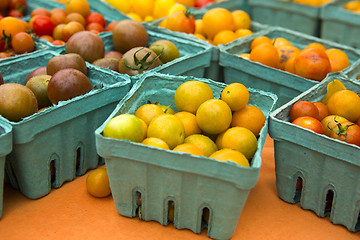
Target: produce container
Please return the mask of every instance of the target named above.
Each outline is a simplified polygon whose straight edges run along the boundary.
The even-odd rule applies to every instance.
[[[321,10],[321,17],[322,21],[321,30],[321,38],[327,39],[347,45],[357,48],[360,48],[360,43],[358,39],[360,38],[360,13],[354,13],[343,8],[344,4],[348,2],[347,0],[339,0],[324,6]]]
[[[149,100],[153,102],[157,101],[165,105],[174,105],[174,94],[178,86],[187,81],[194,80],[204,81],[211,87],[214,93],[214,98],[219,98],[221,91],[226,85],[212,80],[187,76],[178,76],[159,74],[145,74],[133,87],[107,119],[95,132],[96,138],[97,153],[104,158],[108,172],[112,194],[116,208],[120,215],[134,218],[137,214],[137,199],[141,193],[141,218],[147,221],[153,220],[167,226],[168,220],[169,202],[173,202],[175,211],[174,216],[174,226],[178,229],[189,229],[196,233],[200,233],[205,226],[201,219],[205,209],[209,209],[208,237],[218,239],[229,239],[233,234],[242,210],[251,189],[255,186],[259,176],[259,169],[261,165],[261,153],[267,135],[267,120],[258,139],[258,148],[252,160],[249,168],[243,167],[227,162],[220,162],[213,159],[151,147],[128,141],[102,137],[102,133],[105,126],[110,119],[122,113],[134,113],[137,108]],[[273,94],[264,92],[259,90],[249,89],[250,95],[249,103],[260,108],[268,120],[269,112],[273,109],[277,97]]]
[[[78,175],[83,175],[86,171],[97,167],[99,160],[95,147],[94,131],[108,116],[122,97],[130,90],[131,83],[129,78],[108,72],[88,64],[88,78],[96,88],[87,94],[65,101],[25,118],[18,122],[12,122],[0,117],[13,126],[13,151],[8,156],[6,163],[6,171],[10,184],[21,191],[27,197],[33,199],[39,198],[49,193],[52,187],[59,188],[64,182],[73,180]],[[44,51],[5,62],[0,65],[0,71],[4,78],[5,83],[14,82],[25,84],[25,79],[31,71],[41,66],[46,66],[48,61],[58,53],[50,51]],[[55,169],[54,177],[51,177],[51,169]],[[21,71],[14,70],[21,69]]]
[[[270,137],[274,139],[276,182],[278,194],[281,199],[289,203],[295,203],[299,202],[301,207],[305,209],[314,211],[320,217],[324,217],[329,216],[332,223],[344,225],[351,231],[360,231],[360,194],[358,189],[360,169],[359,155],[360,149],[358,146],[333,139],[324,135],[318,134],[304,128],[299,127],[289,122],[289,113],[292,105],[296,102],[301,100],[305,100],[313,102],[322,100],[326,93],[327,84],[334,79],[338,79],[344,84],[346,88],[354,91],[360,95],[360,83],[351,81],[345,75],[330,74],[323,82],[309,89],[292,100],[274,111],[270,114],[269,125],[269,131]],[[302,188],[297,187],[298,182],[302,182]]]
[[[249,13],[250,13],[249,0],[222,0],[224,1],[220,1],[212,3],[200,8],[194,8],[196,7],[190,8],[192,12],[197,13],[204,13],[210,9],[215,8],[223,8],[227,9],[231,11],[241,9]]]
[[[178,32],[172,31],[166,28],[159,27],[160,21],[156,21],[147,24],[146,27],[151,30],[153,30],[157,32],[175,36],[179,38],[187,39],[189,41],[198,43],[211,49],[211,55],[210,64],[205,70],[204,75],[199,77],[203,77],[211,79],[215,81],[224,82],[223,70],[219,64],[219,60],[220,50],[218,46],[211,45],[207,41],[196,38],[193,34],[187,34],[182,32]],[[251,29],[254,33],[258,32],[262,32],[262,31],[267,29],[269,26],[252,21],[251,24]],[[202,18],[203,14],[194,15],[197,20],[198,19]],[[246,36],[241,39],[243,40],[248,39],[252,35]],[[230,44],[230,43],[225,46]]]
[[[243,53],[249,53],[252,40],[261,35],[267,36],[271,39],[279,37],[287,39],[296,47],[302,49],[310,43],[316,42],[320,43],[327,48],[336,48],[345,52],[349,58],[350,66],[360,59],[360,52],[348,46],[339,44],[331,41],[325,40],[305,34],[280,27],[273,27],[262,32],[256,33],[245,40],[247,41],[237,40],[225,46],[221,47],[220,58],[219,64],[224,68],[224,82],[228,84],[232,82],[239,82],[247,86],[272,92],[278,95],[277,107],[278,107],[286,103],[293,98],[313,86],[319,83],[318,81],[310,80],[288,72],[266,66],[262,64],[238,57],[238,54]]]
[[[179,50],[180,54],[180,58],[179,58],[148,71],[151,72],[158,72],[167,74],[180,75],[185,75],[199,77],[204,77],[205,73],[205,69],[210,66],[211,54],[211,48],[210,46],[195,42],[176,36],[175,36],[170,33],[166,33],[152,29],[146,28],[149,36],[149,45],[158,40],[163,39],[169,40],[175,44]],[[114,50],[112,42],[112,32],[107,32],[102,36],[105,46],[105,52],[112,50]],[[130,78],[135,81],[143,74],[140,74]]]
[[[250,10],[252,18],[256,21],[262,23],[274,26],[279,26],[294,30],[311,35],[319,37],[320,33],[321,24],[320,11],[322,7],[316,7],[303,4],[295,3],[291,1],[273,0],[249,0]]]
[[[2,120],[0,120],[0,219],[2,215],[3,205],[3,191],[4,187],[5,169],[5,163],[6,157],[12,150],[12,129],[11,125]]]

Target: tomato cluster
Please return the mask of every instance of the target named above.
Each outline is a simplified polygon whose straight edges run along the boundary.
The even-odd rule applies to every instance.
[[[70,12],[65,9],[57,8],[50,10],[42,8],[37,8],[32,11],[31,16],[29,23],[35,35],[42,39],[46,40],[50,42],[54,45],[64,45],[72,35],[78,32],[86,30],[93,32],[97,34],[104,31],[109,31],[113,25],[106,26],[106,21],[103,15],[99,13],[94,12],[90,12],[86,14],[80,12],[74,11]]]
[[[16,17],[19,18],[23,17],[27,7],[27,1],[25,0],[1,0],[0,3],[0,19],[4,18],[6,16]]]
[[[354,92],[350,90],[344,89],[336,92],[326,101],[319,102],[299,101],[292,105],[289,115],[290,121],[294,124],[311,130],[319,134],[323,134],[332,138],[336,139],[360,146],[360,97]]]
[[[28,32],[30,29],[28,24],[23,20],[13,17],[6,16],[0,20],[0,58],[10,57],[17,54],[21,54],[34,51],[35,46],[34,41],[32,37]]]

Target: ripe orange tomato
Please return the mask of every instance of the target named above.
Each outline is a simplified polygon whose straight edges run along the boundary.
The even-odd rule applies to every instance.
[[[308,101],[298,101],[291,107],[289,115],[290,119],[291,122],[295,120],[296,118],[304,116],[310,116],[316,118],[318,118],[319,114],[318,108],[312,102]]]
[[[324,133],[324,130],[322,125],[320,121],[317,119],[313,117],[308,116],[304,116],[302,117],[296,118],[292,123],[301,127],[314,131],[315,133],[322,134]]]
[[[186,33],[191,34],[195,33],[195,30],[196,26],[194,17],[188,12],[179,11],[174,13],[169,16],[166,22],[166,28],[167,28],[173,31],[177,31]]]
[[[332,138],[347,142],[347,143],[354,144],[358,146],[360,146],[360,127],[356,124],[349,121],[344,121],[346,122],[337,123],[337,125],[331,130],[330,135]]]

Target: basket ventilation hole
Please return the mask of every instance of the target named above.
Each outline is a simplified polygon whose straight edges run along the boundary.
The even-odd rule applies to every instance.
[[[135,196],[136,194],[135,200],[136,198],[136,207],[135,216],[138,217],[140,218],[138,219],[142,219],[141,210],[142,203],[141,194],[139,191],[136,191],[136,192]]]
[[[175,210],[175,206],[174,201],[168,201],[168,222],[170,223],[174,222]]]
[[[207,228],[208,228],[209,224],[209,221],[210,211],[206,206],[204,209],[203,207],[202,216],[202,220],[201,220],[202,222],[201,227],[202,225],[202,229]]]
[[[334,193],[332,190],[329,190],[327,193],[325,203],[324,216],[330,216],[330,215],[332,208]]]
[[[51,160],[50,163],[50,180],[52,185],[55,184],[56,176],[55,161],[56,160]]]
[[[79,146],[76,150],[76,172],[78,173],[80,169],[82,154],[82,148],[80,147]]]
[[[360,210],[359,212],[356,225],[355,226],[355,231],[360,231]]]
[[[293,197],[294,202],[299,202],[301,197],[301,194],[303,186],[303,179],[300,177],[298,177],[296,184],[296,189],[295,193],[294,198]]]

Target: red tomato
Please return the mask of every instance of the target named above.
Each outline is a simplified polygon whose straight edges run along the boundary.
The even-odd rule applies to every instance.
[[[21,12],[16,9],[12,9],[8,12],[7,16],[15,17],[18,18],[22,18],[24,16],[22,12]]]
[[[177,31],[186,33],[191,34],[195,33],[195,27],[196,29],[195,21],[194,17],[188,12],[179,11],[175,12],[169,16],[166,22],[166,28],[167,28],[173,31]]]
[[[104,31],[104,27],[100,24],[96,22],[91,23],[87,24],[85,29],[89,31],[92,30],[94,30],[98,32],[102,32]]]
[[[321,102],[313,102],[313,103],[317,108],[319,112],[318,116],[318,120],[320,120],[320,121],[329,115],[329,112],[327,106]]]
[[[294,124],[302,127],[313,131],[319,134],[323,134],[324,132],[323,126],[319,120],[313,117],[307,116],[303,116],[295,119],[292,123]]]
[[[360,117],[356,122],[356,124],[360,126]]]
[[[214,0],[196,0],[194,6],[194,7],[199,8],[204,7],[212,3],[214,3]]]
[[[91,23],[97,23],[101,24],[105,29],[106,23],[106,21],[104,17],[99,13],[93,12],[91,13],[87,16],[85,20],[86,20],[86,25],[90,24]]]
[[[303,116],[310,116],[318,119],[319,115],[319,111],[315,104],[309,101],[298,101],[291,107],[289,115],[290,119],[291,122],[295,120],[297,118]]]
[[[37,15],[32,24],[34,33],[39,36],[46,35],[50,35],[51,37],[54,29],[54,25],[50,17],[46,16],[43,16],[39,15],[38,17]]]
[[[118,21],[114,21],[110,23],[106,26],[105,31],[112,31],[115,26],[120,22]]]
[[[338,123],[332,130],[330,134],[330,137],[352,144],[356,144],[354,145],[360,146],[360,127],[356,124],[349,121],[344,121],[346,122]]]

